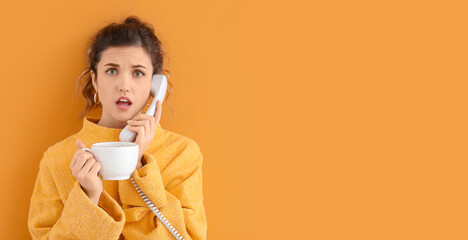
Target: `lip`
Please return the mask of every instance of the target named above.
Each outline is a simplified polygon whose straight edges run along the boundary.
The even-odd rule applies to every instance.
[[[127,110],[131,108],[132,104],[131,100],[128,97],[122,96],[120,97],[119,98],[115,103],[116,107],[121,110]],[[130,104],[128,105],[124,105],[118,104],[118,103],[120,99],[124,99],[128,100]]]
[[[132,104],[126,105],[118,104],[118,102],[115,103],[115,104],[118,109],[123,110],[127,110],[131,108]]]
[[[120,99],[124,99],[130,102],[131,104],[132,102],[128,97],[122,96],[120,97],[116,100],[116,104]]]

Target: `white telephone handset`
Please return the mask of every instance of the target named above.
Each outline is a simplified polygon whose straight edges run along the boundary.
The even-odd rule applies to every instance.
[[[151,87],[150,93],[154,98],[150,106],[145,114],[152,116],[154,115],[156,108],[156,103],[159,99],[162,105],[166,92],[167,88],[167,78],[163,75],[159,74],[155,74],[152,78]],[[184,239],[167,220],[164,216],[154,205],[146,195],[138,186],[131,174],[130,178],[134,186],[139,194],[147,205],[174,236],[176,239],[180,240]],[[121,132],[119,136],[120,141],[131,142],[135,141],[137,133],[129,130],[127,125]]]
[[[154,116],[154,115],[156,108],[156,103],[159,99],[160,100],[162,105],[166,93],[167,87],[167,78],[163,75],[159,74],[155,74],[152,78],[151,87],[150,93],[154,98],[150,106],[146,112],[145,114],[152,116]],[[119,136],[120,141],[129,142],[134,142],[136,137],[136,132],[134,132],[128,129],[128,124],[121,132]]]

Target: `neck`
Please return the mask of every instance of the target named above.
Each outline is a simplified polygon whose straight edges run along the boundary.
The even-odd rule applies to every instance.
[[[99,142],[120,141],[119,137],[123,127],[119,128],[107,127],[97,123],[101,120],[96,117],[85,116],[83,120],[83,126],[78,134],[78,138],[81,139],[86,146],[89,146],[94,143]],[[164,134],[166,130],[162,129],[159,122],[155,128],[155,133],[156,139],[162,139]]]

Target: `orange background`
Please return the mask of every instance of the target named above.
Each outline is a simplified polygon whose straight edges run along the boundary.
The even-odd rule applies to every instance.
[[[90,37],[99,29],[133,13],[152,23],[163,42],[174,88],[170,101],[175,110],[175,119],[165,101],[161,124],[164,128],[192,138],[198,142],[204,155],[203,184],[209,239],[467,239],[468,212],[467,205],[467,45],[467,6],[460,1],[232,1],[83,1],[71,3],[61,1],[10,1],[0,9],[2,94],[0,188],[2,196],[0,200],[0,230],[5,239],[30,239],[27,224],[28,210],[40,159],[47,147],[78,131],[83,123],[75,119],[84,106],[84,100],[74,98],[74,82],[86,65],[86,51]]]

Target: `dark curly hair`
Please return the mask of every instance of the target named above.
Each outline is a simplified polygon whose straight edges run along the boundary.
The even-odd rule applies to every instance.
[[[101,58],[101,53],[109,47],[132,46],[141,46],[149,54],[153,68],[153,74],[165,74],[168,80],[168,91],[165,98],[168,98],[173,90],[172,83],[169,79],[170,72],[163,68],[163,61],[164,53],[162,49],[160,40],[156,37],[152,23],[141,21],[139,17],[133,15],[128,17],[121,23],[112,23],[99,30],[97,34],[93,37],[92,41],[87,51],[88,67],[81,73],[76,82],[76,97],[81,93],[86,102],[86,106],[78,118],[81,119],[95,107],[99,105],[94,102],[94,95],[96,92],[92,84],[92,78],[90,74],[90,70],[97,74],[97,65]],[[174,111],[168,99],[167,102],[174,116]],[[87,76],[83,82],[82,79],[87,73]],[[147,101],[151,103],[153,96]]]

